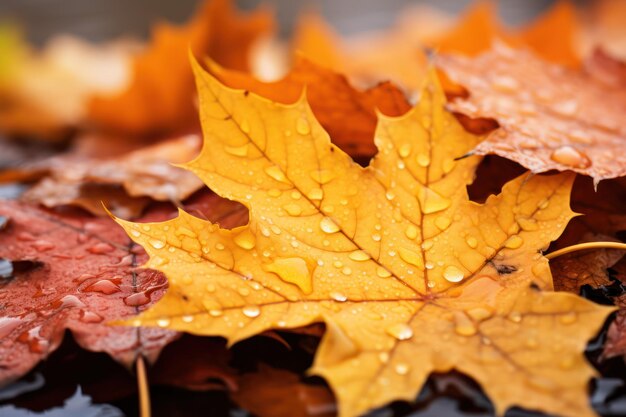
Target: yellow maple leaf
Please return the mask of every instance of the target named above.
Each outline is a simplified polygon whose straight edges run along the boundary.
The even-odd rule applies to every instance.
[[[513,405],[568,416],[594,416],[587,399],[587,382],[594,373],[581,352],[612,309],[601,307],[572,294],[551,292],[552,280],[547,261],[539,252],[558,237],[573,214],[568,205],[573,175],[522,176],[506,184],[501,193],[478,205],[467,198],[466,184],[471,183],[479,156],[455,160],[470,151],[481,138],[465,132],[452,115],[444,110],[445,98],[432,72],[418,104],[403,117],[380,116],[375,140],[380,151],[367,169],[359,166],[334,145],[315,118],[304,97],[290,105],[275,103],[245,91],[226,88],[194,62],[205,142],[201,155],[186,165],[220,196],[244,203],[250,210],[249,224],[229,231],[181,211],[179,217],[166,222],[139,224],[118,220],[134,240],[145,247],[151,258],[147,266],[165,272],[171,284],[166,295],[155,307],[143,313],[132,323],[168,327],[197,334],[225,336],[231,344],[271,328],[292,328],[323,321],[327,328],[311,371],[327,379],[337,396],[340,417],[356,416],[395,399],[413,400],[430,373],[456,369],[476,379],[491,398],[499,415]]]

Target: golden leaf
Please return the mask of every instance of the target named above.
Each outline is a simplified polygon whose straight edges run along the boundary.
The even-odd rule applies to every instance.
[[[499,415],[513,405],[569,416],[594,416],[587,399],[587,382],[594,373],[582,354],[588,339],[592,337],[612,309],[595,305],[572,294],[550,292],[552,281],[547,261],[539,251],[557,238],[573,214],[567,205],[574,175],[522,176],[506,184],[501,193],[478,205],[467,198],[466,184],[471,183],[479,157],[461,158],[481,139],[466,132],[444,108],[445,98],[432,72],[418,104],[403,117],[380,116],[376,137],[379,153],[368,168],[362,168],[332,144],[303,97],[290,106],[273,102],[243,91],[228,89],[194,63],[205,142],[201,155],[186,165],[220,196],[241,202],[249,208],[250,220],[247,226],[226,230],[181,211],[178,218],[166,222],[139,224],[118,220],[133,239],[145,247],[151,258],[147,266],[164,272],[171,282],[167,294],[157,305],[134,320],[134,324],[162,326],[198,334],[223,336],[233,343],[272,328],[294,328],[323,321],[327,328],[311,371],[327,379],[338,399],[340,417],[356,416],[395,399],[413,400],[430,373],[457,369],[476,379],[493,401]]]

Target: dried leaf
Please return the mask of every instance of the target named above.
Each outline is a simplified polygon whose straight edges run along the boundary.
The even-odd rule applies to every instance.
[[[268,31],[272,24],[269,16],[264,10],[245,16],[232,9],[231,0],[206,0],[191,20],[183,27],[174,27],[168,24],[156,25],[153,31],[152,42],[149,48],[136,56],[133,63],[133,78],[128,88],[115,96],[95,98],[91,103],[90,120],[100,128],[136,135],[149,135],[187,132],[197,129],[197,111],[194,105],[194,93],[193,77],[187,62],[187,53],[189,49],[199,56],[208,55],[225,66],[243,70],[247,70],[247,54],[252,43],[261,35]]]
[[[339,147],[351,155],[371,157],[376,151],[373,141],[377,119],[376,110],[391,116],[398,116],[405,113],[410,109],[410,105],[401,91],[391,83],[383,83],[365,91],[360,91],[353,88],[344,76],[320,66],[304,58],[299,58],[290,72],[281,80],[273,83],[264,83],[243,72],[229,71],[211,62],[208,63],[210,72],[226,85],[235,88],[245,89],[277,102],[287,104],[296,102],[306,89],[306,96],[317,119]]]
[[[626,175],[626,156],[620,150],[626,137],[626,129],[622,123],[623,115],[626,110],[626,92],[608,88],[583,74],[541,61],[529,52],[511,49],[499,43],[492,50],[474,58],[446,55],[438,57],[438,64],[452,79],[469,90],[470,96],[466,99],[457,99],[449,105],[455,111],[474,117],[484,117],[496,119],[502,128],[493,134],[474,150],[479,154],[494,153],[519,163],[535,172],[542,172],[554,169],[562,171],[569,170],[591,176],[596,183],[603,179],[613,178]]]
[[[568,291],[578,294],[582,285],[590,285],[595,288],[611,283],[607,269],[613,266],[624,256],[624,252],[619,250],[603,249],[580,252],[576,252],[558,257],[550,262],[550,266],[554,279],[554,285],[556,290],[561,291]],[[605,241],[619,241],[608,236],[598,235],[599,236],[589,235],[583,237],[582,242]]]
[[[522,176],[506,184],[501,194],[479,204],[469,201],[465,186],[471,181],[479,157],[456,160],[477,145],[479,138],[465,132],[452,116],[444,111],[445,99],[433,76],[416,107],[400,118],[380,117],[376,140],[380,152],[368,168],[362,168],[332,144],[303,98],[289,106],[225,87],[194,63],[199,91],[201,116],[206,143],[199,157],[185,165],[221,196],[245,203],[250,210],[250,224],[229,231],[181,211],[178,218],[162,223],[139,224],[118,220],[136,242],[144,246],[152,258],[146,265],[166,273],[171,289],[155,307],[140,315],[134,323],[160,326],[200,334],[225,336],[231,344],[271,328],[294,328],[323,320],[327,327],[311,372],[326,378],[338,398],[339,416],[354,416],[397,399],[413,400],[430,373],[456,369],[478,380],[500,414],[513,405],[568,416],[594,416],[587,399],[587,381],[594,373],[582,354],[587,340],[593,336],[612,309],[595,305],[572,294],[551,292],[552,280],[546,259],[537,253],[559,235],[573,214],[567,207],[573,175]],[[247,150],[236,156],[227,151],[233,146]]]

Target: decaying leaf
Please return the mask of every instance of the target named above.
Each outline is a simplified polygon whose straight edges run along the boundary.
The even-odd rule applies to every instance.
[[[511,49],[502,44],[496,44],[492,50],[472,59],[459,56],[443,55],[438,57],[437,63],[453,80],[469,90],[469,98],[456,100],[449,104],[453,110],[474,117],[495,118],[502,127],[474,149],[477,154],[493,153],[517,162],[535,172],[544,172],[552,169],[575,171],[592,177],[596,183],[603,179],[619,177],[626,175],[626,156],[620,150],[626,137],[626,129],[622,123],[623,115],[626,110],[626,91],[611,89],[584,74],[542,61],[527,51]]]
[[[187,133],[194,130],[197,125],[197,111],[194,105],[194,94],[193,76],[186,61],[189,48],[199,56],[208,55],[221,64],[233,69],[246,70],[249,48],[258,37],[268,31],[272,25],[270,17],[264,10],[243,16],[232,8],[231,0],[206,0],[193,18],[183,27],[174,27],[168,24],[161,24],[154,27],[152,43],[149,48],[136,56],[133,63],[133,77],[128,87],[117,95],[95,98],[90,105],[90,120],[101,128],[136,135],[147,135],[177,133]]]
[[[294,328],[321,321],[327,326],[311,372],[325,377],[336,394],[340,416],[356,416],[395,399],[413,400],[430,373],[456,369],[474,378],[491,398],[498,414],[515,405],[565,416],[593,416],[587,397],[587,382],[594,373],[582,354],[588,339],[594,335],[612,309],[596,305],[572,294],[551,292],[552,280],[547,261],[539,252],[557,238],[573,214],[567,207],[573,175],[522,176],[506,184],[501,193],[480,204],[469,201],[465,186],[471,182],[479,157],[456,159],[470,151],[481,139],[466,132],[444,108],[445,98],[432,74],[417,106],[400,118],[380,116],[375,140],[380,151],[367,169],[359,166],[332,144],[303,98],[287,106],[242,91],[227,89],[195,63],[205,144],[199,157],[185,165],[219,195],[245,204],[250,210],[249,224],[229,231],[181,211],[176,219],[160,223],[135,223],[117,220],[151,256],[146,266],[160,270],[167,275],[171,286],[161,301],[131,322],[136,325],[154,325],[198,334],[226,336],[230,344],[272,328]],[[235,156],[228,150],[234,147],[242,150]]]
[[[245,89],[277,102],[288,104],[296,102],[306,89],[306,96],[317,119],[332,138],[334,143],[352,156],[372,156],[376,151],[373,139],[377,120],[376,110],[390,116],[398,116],[407,112],[410,106],[402,92],[391,83],[382,83],[365,91],[359,91],[352,87],[344,76],[316,64],[304,58],[299,58],[290,71],[282,80],[271,83],[264,83],[243,72],[230,71],[210,62],[208,64],[210,72],[226,85],[235,88]]]
[[[7,201],[0,203],[0,215],[10,218],[6,230],[0,231],[0,257],[14,261],[35,261],[38,266],[0,282],[0,385],[4,385],[21,376],[58,347],[66,329],[71,330],[76,341],[86,349],[105,352],[130,367],[138,354],[154,360],[165,345],[178,336],[173,331],[147,328],[135,329],[107,326],[107,320],[133,316],[162,295],[168,283],[161,273],[145,270],[135,273],[135,267],[141,263],[145,255],[122,233],[117,230],[107,218],[98,219],[77,215],[60,215],[23,204]]]
[[[47,176],[24,194],[23,199],[30,202],[41,203],[49,207],[64,205],[78,205],[95,214],[101,215],[105,214],[102,203],[115,213],[124,213],[135,218],[150,200],[180,202],[202,187],[202,183],[194,175],[171,164],[183,163],[196,156],[200,148],[200,138],[196,135],[189,135],[164,141],[157,144],[128,151],[121,149],[120,153],[107,158],[91,150],[85,151],[80,147],[68,153],[6,172],[0,174],[0,180],[5,179],[11,181],[23,178],[30,179],[37,172]],[[99,142],[98,149],[106,146],[107,143]]]
[[[595,288],[604,285],[609,285],[611,282],[607,269],[616,264],[624,255],[623,251],[607,249],[597,249],[588,251],[569,254],[558,257],[550,262],[551,271],[554,278],[554,285],[556,290],[561,291],[568,291],[578,294],[582,285],[590,285]],[[586,235],[581,242],[604,241],[618,241],[608,236],[592,236]]]

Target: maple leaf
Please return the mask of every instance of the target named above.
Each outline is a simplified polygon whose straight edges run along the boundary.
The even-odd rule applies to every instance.
[[[327,327],[311,372],[325,377],[338,398],[340,416],[353,416],[396,399],[412,400],[430,373],[457,369],[476,379],[493,400],[498,414],[513,405],[571,416],[594,416],[586,398],[588,379],[595,373],[582,356],[585,345],[612,309],[596,305],[571,294],[542,291],[530,285],[550,289],[552,281],[547,261],[538,251],[557,237],[573,214],[567,206],[573,174],[520,177],[506,184],[501,193],[480,204],[469,201],[465,186],[471,181],[479,157],[454,160],[472,149],[480,139],[468,133],[443,108],[446,100],[433,77],[415,108],[401,118],[380,117],[375,141],[380,151],[367,169],[359,166],[334,145],[314,117],[304,98],[291,105],[278,104],[248,93],[224,87],[194,62],[200,100],[201,119],[206,142],[200,156],[186,165],[219,195],[245,204],[250,210],[249,224],[229,231],[183,212],[168,222],[141,224],[117,220],[150,255],[147,267],[159,269],[167,275],[171,286],[162,300],[131,323],[162,326],[198,334],[226,336],[230,344],[272,328],[294,328],[323,320]],[[227,151],[231,146],[246,149],[235,156]]]
[[[542,172],[554,169],[562,171],[570,170],[591,176],[596,183],[603,179],[613,178],[626,175],[626,158],[623,153],[615,151],[622,148],[626,132],[621,122],[626,106],[626,92],[609,88],[584,74],[542,61],[529,52],[521,50],[513,50],[502,44],[496,44],[492,50],[472,59],[459,56],[443,55],[437,58],[438,64],[452,80],[464,86],[470,93],[468,98],[455,100],[449,104],[452,110],[474,117],[484,117],[496,119],[502,128],[478,145],[474,152],[481,154],[493,153],[515,161],[535,172]]]
[[[291,70],[283,79],[270,83],[261,82],[247,73],[227,70],[212,62],[208,63],[209,71],[223,83],[234,88],[245,89],[277,102],[288,104],[297,101],[306,87],[307,98],[316,118],[332,138],[334,143],[352,156],[372,156],[376,150],[373,141],[376,119],[376,110],[390,116],[399,116],[409,110],[410,106],[401,90],[389,82],[383,83],[364,91],[355,90],[344,76],[316,64],[300,56]],[[346,124],[348,118],[352,121]]]
[[[153,44],[135,58],[133,64],[133,78],[128,88],[117,95],[97,97],[91,101],[89,119],[100,128],[138,135],[187,132],[197,127],[197,112],[194,105],[194,87],[193,76],[187,64],[186,54],[189,47],[198,55],[207,55],[226,66],[242,70],[247,70],[247,57],[250,46],[262,34],[272,27],[271,19],[266,11],[259,11],[243,17],[233,9],[230,0],[207,0],[188,23],[180,28],[164,24],[157,25],[153,31]]]

